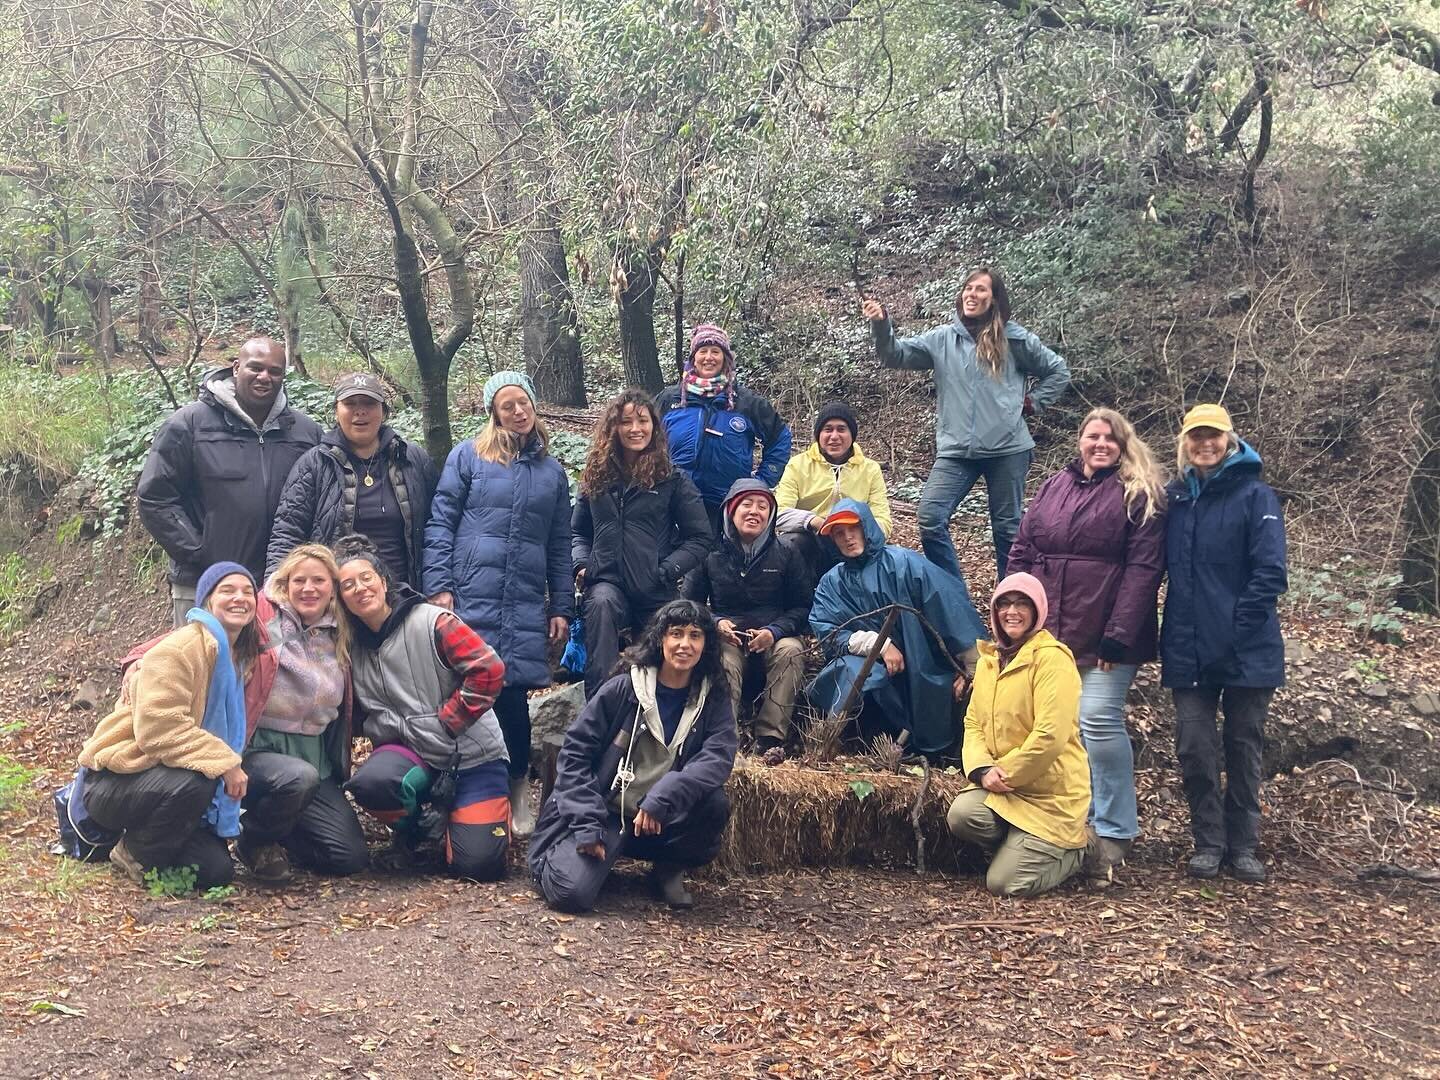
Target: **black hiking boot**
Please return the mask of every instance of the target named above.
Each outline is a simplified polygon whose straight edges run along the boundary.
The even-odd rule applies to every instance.
[[[656,863],[650,873],[650,884],[655,895],[673,909],[680,910],[693,909],[695,902],[693,895],[686,889],[684,881],[685,874],[684,868],[668,864]]]
[[[1202,850],[1194,853],[1189,860],[1187,866],[1187,874],[1191,877],[1199,879],[1213,879],[1218,876],[1223,862],[1223,856],[1221,852],[1210,850]]]
[[[1229,872],[1233,877],[1242,882],[1256,884],[1261,884],[1266,881],[1267,875],[1264,865],[1253,852],[1249,851],[1231,852],[1229,860]]]

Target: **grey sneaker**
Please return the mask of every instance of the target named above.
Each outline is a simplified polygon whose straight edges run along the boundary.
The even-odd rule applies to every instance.
[[[236,853],[257,881],[267,885],[287,885],[293,878],[293,871],[287,854],[282,846],[277,843],[247,844],[243,835],[236,845]]]
[[[656,896],[673,909],[688,910],[694,907],[695,901],[693,895],[685,888],[683,868],[667,864],[656,863],[650,875],[651,886]]]
[[[1249,851],[1231,852],[1229,860],[1229,868],[1231,876],[1242,882],[1260,884],[1266,881],[1266,871],[1264,865],[1253,852]]]
[[[112,847],[109,856],[109,861],[126,876],[137,884],[144,885],[144,869],[137,859],[130,853],[123,837]]]
[[[1193,878],[1204,879],[1212,879],[1218,876],[1223,860],[1223,856],[1221,852],[1210,850],[1202,850],[1194,853],[1187,864],[1187,874]]]

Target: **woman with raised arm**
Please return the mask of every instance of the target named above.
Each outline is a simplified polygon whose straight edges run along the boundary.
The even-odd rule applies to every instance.
[[[999,579],[1006,575],[1008,553],[1020,522],[1026,476],[1035,448],[1025,418],[1055,402],[1071,380],[1067,362],[1012,318],[1006,283],[996,270],[983,265],[967,273],[955,302],[954,321],[914,337],[896,339],[889,314],[878,300],[866,299],[862,304],[882,366],[934,372],[937,394],[936,458],[916,511],[925,557],[956,576],[962,576],[950,531],[950,517],[981,476],[985,478]]]

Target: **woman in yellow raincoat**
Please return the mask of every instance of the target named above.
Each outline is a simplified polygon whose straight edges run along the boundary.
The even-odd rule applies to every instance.
[[[1049,605],[1042,584],[1030,574],[1016,573],[1000,581],[991,600],[991,621],[995,641],[979,643],[980,659],[965,723],[962,765],[974,786],[956,797],[946,818],[952,834],[993,853],[986,877],[987,889],[998,896],[1035,896],[1055,888],[1080,869],[1087,844],[1086,822],[1091,796],[1089,766],[1077,727],[1081,681],[1070,650],[1043,628]]]

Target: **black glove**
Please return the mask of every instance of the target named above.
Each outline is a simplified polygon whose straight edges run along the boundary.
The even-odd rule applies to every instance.
[[[1098,658],[1107,663],[1124,663],[1127,651],[1126,644],[1105,635],[1100,642],[1098,652]]]

